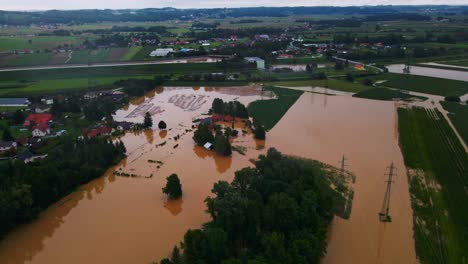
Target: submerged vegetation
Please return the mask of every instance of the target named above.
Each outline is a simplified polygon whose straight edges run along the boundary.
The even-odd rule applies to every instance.
[[[35,218],[39,212],[66,195],[82,184],[101,176],[109,166],[116,164],[125,156],[125,145],[121,142],[114,143],[108,138],[97,138],[78,140],[67,138],[60,138],[60,143],[48,155],[45,159],[36,161],[26,164],[20,161],[12,161],[0,165],[0,236],[11,230],[15,226]]]
[[[266,155],[261,155],[256,163],[256,168],[243,168],[235,173],[235,177],[231,184],[222,180],[214,184],[212,191],[216,196],[206,198],[207,211],[212,219],[201,228],[187,231],[181,244],[182,252],[176,247],[173,251],[171,258],[162,260],[161,263],[233,263],[238,264],[247,263],[290,264],[303,263],[319,263],[325,252],[328,227],[334,215],[343,209],[346,202],[347,187],[342,185],[331,187],[332,172],[326,170],[322,163],[286,156],[274,149],[269,149]]]
[[[468,209],[468,197],[466,193],[468,186],[468,156],[445,119],[439,111],[420,108],[398,109],[399,129],[400,141],[409,178],[414,225],[414,235],[416,243],[416,252],[421,262],[425,264],[438,263],[459,263],[468,257],[468,238],[466,234],[468,223],[466,216]]]
[[[416,99],[419,100],[426,100],[427,98],[419,96],[410,95],[409,93],[391,89],[379,87],[380,88],[374,88],[367,90],[362,91],[353,95],[353,97],[365,98],[369,99],[382,100],[392,100],[396,99],[401,100],[408,101]]]

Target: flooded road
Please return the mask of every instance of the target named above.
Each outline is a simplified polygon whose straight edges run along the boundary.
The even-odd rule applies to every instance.
[[[468,71],[452,70],[425,67],[411,66],[411,75],[416,75],[432,77],[448,79],[464,81],[468,81]],[[405,66],[404,64],[395,64],[387,66],[389,72],[403,74],[403,70]]]
[[[193,145],[192,119],[205,117],[213,99],[219,97],[225,100],[238,100],[245,104],[269,96],[261,93],[260,87],[251,87],[198,88],[168,87],[156,90],[134,101],[114,115],[115,120],[141,122],[146,111],[153,114],[154,130],[126,134],[122,139],[127,148],[128,156],[122,163],[111,169],[104,176],[85,185],[42,213],[38,220],[17,229],[0,242],[0,263],[117,263],[149,263],[166,257],[189,228],[198,228],[209,219],[203,201],[210,193],[213,183],[219,180],[232,180],[235,170],[252,165],[249,160],[265,152],[268,147],[275,147],[284,154],[296,155],[319,160],[335,166],[342,155],[346,156],[347,169],[356,175],[355,192],[352,212],[349,221],[335,217],[330,232],[328,252],[322,263],[416,263],[412,233],[412,215],[403,160],[398,144],[396,107],[394,102],[374,101],[338,95],[332,96],[313,93],[304,93],[279,122],[267,135],[266,141],[255,141],[250,134],[242,134],[231,143],[245,150],[245,156],[234,151],[232,157],[220,157],[210,151]],[[398,169],[398,175],[393,186],[390,204],[390,213],[393,222],[384,224],[378,221],[378,214],[383,203],[385,184],[384,170],[393,161]],[[161,191],[167,176],[177,172],[182,183],[183,195],[182,199],[168,203]],[[161,131],[155,128],[161,119],[168,124],[168,131]],[[243,130],[243,122],[235,122],[237,130]],[[121,175],[126,174],[134,177],[116,176],[114,171]]]

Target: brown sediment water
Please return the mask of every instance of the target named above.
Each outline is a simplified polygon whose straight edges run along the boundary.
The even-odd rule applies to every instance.
[[[397,116],[395,103],[369,100],[343,96],[329,96],[320,94],[304,93],[279,122],[267,135],[267,147],[274,147],[286,154],[296,155],[319,160],[338,167],[340,156],[345,155],[347,168],[357,176],[354,186],[354,197],[350,219],[346,220],[336,217],[331,225],[327,253],[322,263],[416,263],[412,226],[412,213],[406,172],[398,142]],[[392,187],[390,206],[391,223],[383,223],[379,221],[378,215],[383,203],[385,187],[385,169],[393,161],[398,169],[398,174]]]
[[[0,242],[0,263],[148,263],[166,257],[189,228],[198,228],[209,218],[203,201],[210,193],[213,183],[219,180],[232,180],[235,170],[252,165],[250,161],[270,147],[275,147],[283,153],[316,159],[337,166],[339,158],[345,153],[349,170],[357,175],[352,213],[349,221],[335,217],[330,230],[328,252],[322,263],[416,263],[412,233],[412,217],[406,176],[397,136],[395,104],[391,102],[373,101],[345,96],[329,96],[311,93],[305,93],[268,134],[265,141],[254,140],[242,121],[236,120],[234,126],[239,132],[239,136],[232,139],[232,144],[245,151],[245,156],[235,151],[231,157],[223,157],[193,144],[192,119],[205,117],[213,99],[218,97],[228,101],[236,99],[245,104],[264,97],[259,87],[215,88],[198,87],[194,88],[167,87],[133,102],[128,107],[118,111],[114,119],[141,122],[145,113],[141,107],[149,111],[158,107],[164,111],[155,111],[153,118],[155,129],[160,119],[168,123],[168,130],[162,131],[157,130],[126,134],[121,139],[127,147],[128,157],[102,177],[87,184],[43,212],[37,220],[18,228]],[[385,184],[384,169],[393,161],[398,169],[398,175],[393,186],[390,208],[391,223],[380,223],[377,216],[383,201]],[[161,191],[167,176],[177,172],[182,184],[183,196],[180,200],[168,201]],[[115,176],[114,171],[131,175],[135,177]]]

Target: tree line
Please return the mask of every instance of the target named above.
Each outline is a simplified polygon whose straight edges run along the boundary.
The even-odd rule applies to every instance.
[[[0,163],[0,236],[4,235],[17,225],[33,219],[43,210],[66,195],[73,191],[76,187],[100,176],[111,166],[116,164],[125,156],[126,150],[124,144],[120,141],[113,143],[109,138],[75,139],[68,137],[60,137],[60,142],[48,155],[45,159],[36,161],[26,164],[18,160]]]
[[[326,251],[328,226],[333,218],[337,205],[343,201],[341,194],[331,188],[327,180],[327,173],[315,163],[283,155],[275,149],[269,149],[266,155],[261,155],[253,168],[245,168],[236,172],[232,184],[222,180],[214,184],[212,192],[215,196],[204,199],[211,218],[201,229],[187,230],[180,247],[175,247],[170,257],[162,260],[159,264],[186,264],[190,263],[209,264],[213,263],[232,264],[304,264],[319,263]]]

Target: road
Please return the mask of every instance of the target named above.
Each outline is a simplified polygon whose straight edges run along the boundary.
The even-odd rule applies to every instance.
[[[0,68],[0,72],[28,71],[29,70],[40,70],[61,69],[84,68],[112,67],[127,66],[150,65],[166,64],[187,63],[213,63],[221,60],[221,58],[205,57],[189,57],[191,58],[172,59],[153,61],[129,62],[118,62],[104,63],[82,64],[66,64],[60,65],[40,66],[22,67]]]

